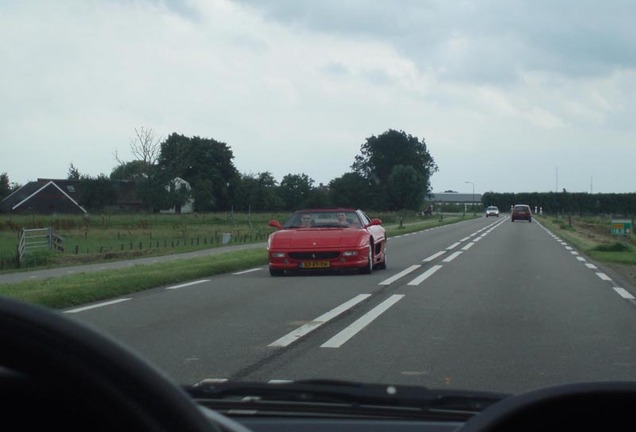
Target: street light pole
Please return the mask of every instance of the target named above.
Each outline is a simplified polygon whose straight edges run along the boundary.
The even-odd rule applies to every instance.
[[[472,186],[472,205],[474,213],[475,215],[476,213],[476,211],[474,206],[475,204],[475,194],[474,183],[470,181],[465,181],[466,184],[470,183]]]

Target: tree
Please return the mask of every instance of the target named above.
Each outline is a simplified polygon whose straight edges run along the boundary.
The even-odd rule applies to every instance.
[[[315,208],[328,207],[332,206],[329,193],[325,188],[317,187],[313,187],[310,191],[306,200],[304,201],[303,206],[309,208]]]
[[[169,194],[166,190],[166,187],[169,183],[171,179],[166,176],[156,167],[152,167],[148,175],[139,177],[135,180],[137,188],[138,195],[142,203],[148,211],[155,213],[160,211],[162,209],[167,209],[172,207],[172,200]]]
[[[103,174],[101,174],[95,178],[92,178],[88,176],[82,176],[80,180],[80,196],[79,200],[81,205],[87,209],[93,211],[97,211],[102,210],[105,206],[115,204],[117,201],[117,195],[113,184],[108,177]]]
[[[71,163],[69,167],[69,170],[67,175],[67,179],[70,180],[80,180],[81,176],[79,170]]]
[[[410,209],[418,211],[422,203],[422,198],[426,192],[424,184],[415,168],[411,166],[395,165],[392,169],[387,184],[387,188],[389,204],[389,208],[393,210]]]
[[[156,137],[153,130],[142,127],[138,129],[135,127],[135,135],[130,141],[130,149],[132,154],[147,167],[155,165],[159,156],[161,147],[161,139]],[[115,150],[115,158],[121,166],[124,162],[119,159],[117,152]]]
[[[252,174],[246,174],[242,175],[235,191],[233,195],[235,208],[240,211],[252,210],[255,211],[272,211],[277,210],[283,207],[283,202],[278,193],[278,187],[277,182],[270,172],[265,172],[254,175]]]
[[[113,169],[110,175],[110,180],[132,180],[141,178],[150,174],[152,170],[152,166],[147,166],[145,162],[140,160],[135,160],[128,162],[122,163]]]
[[[391,129],[378,136],[373,136],[367,139],[361,146],[361,154],[356,156],[351,168],[357,173],[367,179],[374,184],[378,194],[377,199],[381,205],[388,206],[391,200],[389,193],[389,179],[395,166],[413,167],[421,184],[404,184],[403,187],[414,188],[421,192],[425,193],[430,191],[430,179],[433,173],[439,169],[428,151],[424,139],[421,140],[404,132]]]
[[[8,175],[5,171],[5,173],[0,174],[0,200],[1,200],[8,196],[11,192],[11,188]]]
[[[288,174],[284,176],[279,187],[280,195],[283,201],[284,208],[288,210],[295,210],[299,208],[304,207],[310,196],[314,180],[308,177],[305,173],[300,174]]]
[[[373,186],[370,181],[360,174],[355,172],[349,172],[333,180],[329,184],[329,197],[332,204],[339,207],[362,208],[368,210],[373,206]]]
[[[180,177],[189,182],[192,188],[195,200],[195,210],[200,211],[227,210],[231,204],[230,190],[236,188],[240,180],[240,176],[233,163],[233,154],[227,144],[211,139],[196,137],[189,138],[179,134],[173,133],[161,145],[161,150],[158,160],[158,167],[162,174],[170,178]]]

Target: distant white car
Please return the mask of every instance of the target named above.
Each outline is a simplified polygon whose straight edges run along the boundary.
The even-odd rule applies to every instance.
[[[493,216],[499,217],[499,211],[498,207],[494,206],[488,206],[486,210],[486,217]]]

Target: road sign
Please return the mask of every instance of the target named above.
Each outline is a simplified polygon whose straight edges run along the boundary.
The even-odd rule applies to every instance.
[[[612,220],[611,224],[611,228],[610,230],[612,235],[617,236],[630,236],[632,229],[632,220],[617,219],[616,220]]]

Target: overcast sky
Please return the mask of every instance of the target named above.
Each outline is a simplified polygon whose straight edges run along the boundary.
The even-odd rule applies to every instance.
[[[636,2],[629,0],[482,0],[310,1],[288,0],[88,0],[64,1],[0,0],[0,173],[6,172],[11,182],[22,184],[38,178],[66,178],[71,162],[83,175],[109,174],[117,164],[114,154],[126,162],[134,159],[129,147],[136,128],[152,129],[159,139],[172,133],[209,138],[226,143],[233,150],[235,167],[245,175],[270,171],[279,183],[285,174],[306,174],[319,185],[347,173],[366,138],[396,128],[425,141],[439,169],[432,177],[433,191],[486,192],[524,192],[566,190],[573,192],[636,192]]]

